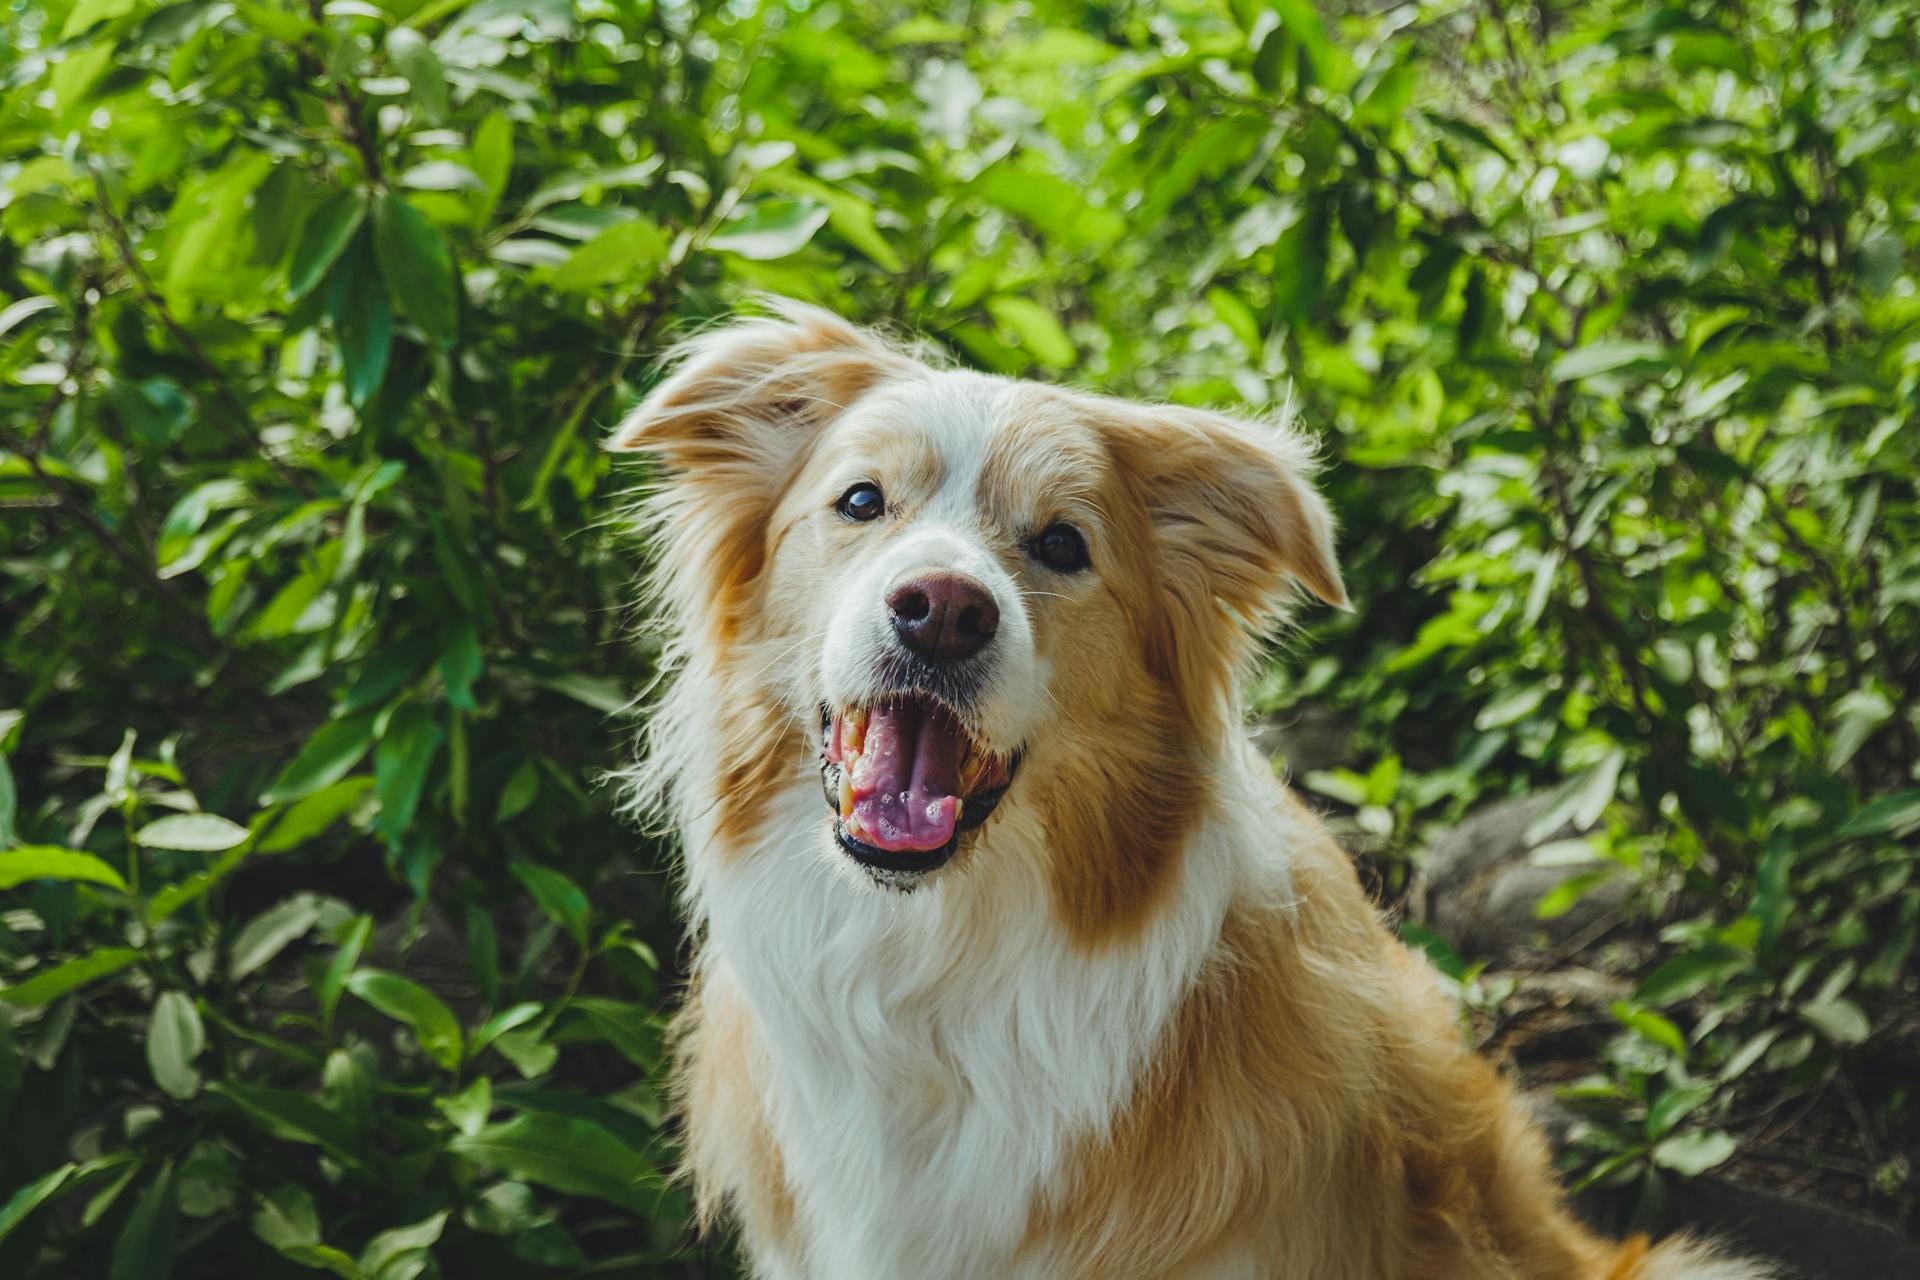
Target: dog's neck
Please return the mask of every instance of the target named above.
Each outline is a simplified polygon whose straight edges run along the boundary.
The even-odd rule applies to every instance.
[[[1074,941],[1049,904],[1048,835],[1041,812],[1012,795],[960,861],[910,895],[878,888],[829,852],[818,783],[801,767],[778,790],[747,847],[697,851],[689,867],[692,904],[704,935],[700,964],[705,978],[737,987],[765,1041],[769,1122],[800,1212],[815,1222],[814,1240],[845,1255],[824,1260],[823,1274],[1004,1274],[1031,1212],[1075,1142],[1097,1139],[1127,1100],[1163,1029],[1217,945],[1228,903],[1257,876],[1270,894],[1286,892],[1284,860],[1259,869],[1243,865],[1247,848],[1272,847],[1272,778],[1249,754],[1217,774],[1221,785],[1179,855],[1170,889],[1136,930],[1093,947]],[[712,840],[712,805],[695,802],[682,817]],[[1264,822],[1267,840],[1249,839],[1246,825]]]

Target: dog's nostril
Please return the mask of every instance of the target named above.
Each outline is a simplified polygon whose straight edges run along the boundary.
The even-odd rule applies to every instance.
[[[920,621],[925,619],[930,611],[930,604],[926,595],[917,591],[904,591],[896,594],[890,602],[891,610],[896,617],[908,621]]]
[[[1000,612],[988,587],[973,578],[955,572],[933,572],[899,585],[886,597],[894,629],[904,646],[933,661],[956,661],[978,654],[996,634]]]

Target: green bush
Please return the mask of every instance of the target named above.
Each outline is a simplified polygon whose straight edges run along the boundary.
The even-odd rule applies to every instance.
[[[656,1273],[694,1250],[661,1113],[661,1014],[678,966],[668,842],[619,824],[600,776],[626,758],[655,652],[633,605],[646,557],[617,528],[624,486],[596,446],[673,336],[761,289],[923,332],[978,367],[1176,400],[1295,412],[1325,437],[1356,613],[1314,613],[1258,691],[1267,711],[1313,701],[1353,715],[1364,758],[1306,781],[1343,805],[1391,888],[1424,838],[1485,798],[1558,786],[1554,816],[1599,820],[1591,844],[1664,940],[1589,1085],[1588,1175],[1615,1181],[1726,1161],[1766,1100],[1843,1086],[1864,1061],[1913,1061],[1920,700],[1919,338],[1914,24],[1898,3],[1312,7],[1305,0],[985,6],[427,0],[38,0],[0,13],[0,617],[0,1272],[20,1275]]]

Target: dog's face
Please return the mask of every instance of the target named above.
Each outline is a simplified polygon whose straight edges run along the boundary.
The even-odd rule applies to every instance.
[[[786,307],[781,318],[725,328],[692,343],[680,367],[623,426],[614,446],[655,451],[672,473],[656,502],[669,597],[687,645],[710,647],[735,696],[773,702],[779,722],[804,724],[823,777],[823,856],[852,860],[878,882],[909,889],[977,842],[1000,805],[1038,805],[1053,839],[1084,863],[1175,839],[1202,786],[1207,740],[1218,741],[1236,667],[1249,649],[1249,626],[1269,617],[1293,578],[1329,602],[1343,602],[1325,506],[1306,484],[1306,452],[1291,433],[1190,410],[1131,405],[1045,386],[926,366],[819,311]],[[1097,886],[1098,865],[1061,870]]]

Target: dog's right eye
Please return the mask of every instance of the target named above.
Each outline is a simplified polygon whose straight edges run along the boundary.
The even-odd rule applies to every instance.
[[[836,510],[845,518],[861,522],[873,521],[885,512],[885,499],[879,487],[871,482],[861,482],[850,487],[836,503]]]

